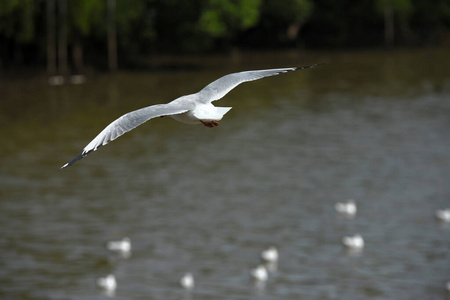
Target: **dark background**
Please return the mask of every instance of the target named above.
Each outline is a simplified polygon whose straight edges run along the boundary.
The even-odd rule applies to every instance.
[[[180,0],[39,0],[35,1],[21,0],[2,0],[0,6],[0,70],[22,67],[46,68],[49,74],[83,73],[88,65],[98,69],[136,68],[144,66],[148,58],[162,55],[225,54],[248,50],[274,50],[296,48],[301,50],[396,47],[422,47],[446,45],[450,39],[450,2],[446,0],[363,0],[359,1],[305,0],[237,0],[233,1],[201,0],[184,1]]]

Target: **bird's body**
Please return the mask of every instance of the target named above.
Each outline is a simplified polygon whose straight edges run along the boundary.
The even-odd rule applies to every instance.
[[[349,201],[345,203],[336,203],[335,206],[336,211],[342,214],[350,217],[354,217],[356,215],[357,211],[357,207],[354,201],[352,200]]]
[[[261,252],[261,258],[264,262],[271,263],[276,263],[278,260],[279,256],[277,248],[276,248],[273,246],[272,246],[267,249]]]
[[[226,113],[232,108],[230,107],[216,107],[210,103],[196,105],[195,110],[189,110],[183,113],[171,115],[172,118],[182,123],[189,124],[198,124],[202,123],[207,127],[209,123],[213,123],[221,120]]]
[[[251,278],[252,277],[255,281],[260,282],[264,282],[268,280],[268,272],[265,266],[264,265],[260,265],[250,271]]]
[[[116,290],[117,286],[117,282],[115,276],[112,274],[110,274],[105,277],[99,278],[97,280],[97,285],[106,292],[108,293],[112,293]]]
[[[69,162],[63,165],[60,169],[68,167],[97,149],[151,119],[163,116],[170,116],[180,122],[187,124],[203,124],[208,127],[214,127],[232,107],[215,107],[212,102],[220,99],[235,87],[244,82],[256,80],[264,77],[277,75],[282,73],[314,67],[319,65],[319,64],[309,66],[250,71],[234,73],[226,75],[216,80],[209,84],[197,93],[180,97],[166,104],[159,104],[150,106],[130,112],[120,117],[111,123],[102,131],[74,158]]]
[[[445,209],[441,210],[437,210],[435,213],[436,218],[440,221],[444,223],[450,223],[450,209]]]
[[[342,238],[342,244],[349,249],[355,250],[359,250],[363,249],[365,244],[363,239],[361,235],[357,234],[357,235],[345,237]]]
[[[187,273],[183,275],[180,280],[180,285],[184,288],[189,290],[194,288],[195,282],[194,283],[194,278],[192,274],[193,273]]]
[[[129,253],[131,250],[131,242],[129,238],[127,237],[125,237],[121,240],[113,241],[109,241],[106,246],[108,250],[124,253]]]

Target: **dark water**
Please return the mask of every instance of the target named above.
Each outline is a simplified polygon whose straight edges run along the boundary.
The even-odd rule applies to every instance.
[[[109,273],[115,274],[118,280],[117,299],[448,299],[444,287],[450,279],[450,225],[440,224],[434,218],[435,210],[450,207],[450,54],[448,50],[299,54],[294,53],[245,55],[239,60],[217,62],[194,69],[135,73],[121,72],[114,77],[92,75],[86,84],[49,87],[42,78],[19,81],[1,80],[0,131],[2,139],[0,155],[0,299],[104,299],[109,297],[96,288],[96,279]],[[107,124],[125,112],[152,104],[167,102],[181,95],[195,92],[214,79],[233,71],[309,64],[324,61],[329,63],[319,68],[281,75],[242,85],[215,104],[219,106],[234,106],[217,128],[184,125],[169,118],[152,120],[61,172],[56,170],[73,157]],[[249,277],[249,270],[258,264],[260,251],[271,245],[277,246],[281,254],[278,266],[264,286],[255,285]],[[105,248],[106,241],[129,236],[134,250],[128,259],[109,254]],[[366,246],[361,253],[348,253],[340,244],[341,237],[357,233],[364,237]],[[359,210],[354,220],[338,215],[333,203],[355,198]],[[186,272],[193,272],[197,287],[191,292],[184,292],[177,281]]]

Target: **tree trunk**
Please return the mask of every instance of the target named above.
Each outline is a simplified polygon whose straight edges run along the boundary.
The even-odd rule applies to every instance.
[[[47,0],[47,33],[46,31],[47,37],[47,72],[48,76],[53,76],[56,72],[56,58],[55,35],[55,0]]]
[[[60,74],[64,76],[68,74],[68,69],[67,46],[67,0],[59,0],[59,23],[58,30],[59,28],[58,41],[58,70]]]
[[[79,39],[76,39],[73,48],[73,58],[75,69],[75,73],[78,74],[82,74],[84,70],[83,55],[83,49]]]
[[[116,4],[116,0],[107,0],[107,5],[108,39],[108,60],[109,70],[112,72],[116,71],[118,67],[117,58],[117,49],[116,26],[115,18]]]
[[[385,0],[384,20],[385,34],[385,46],[388,47],[392,47],[394,43],[395,36],[394,19],[394,14],[392,4],[392,0]]]
[[[286,31],[286,35],[288,39],[288,40],[292,41],[297,39],[298,34],[301,27],[301,22],[292,22],[288,27]]]

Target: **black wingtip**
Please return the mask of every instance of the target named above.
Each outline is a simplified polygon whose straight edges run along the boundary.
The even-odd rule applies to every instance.
[[[61,167],[60,167],[58,171],[62,171],[61,170],[68,167],[72,165],[77,161],[81,159],[85,156],[86,156],[86,154],[83,149],[83,151],[82,151],[75,157],[69,162],[65,164]]]
[[[64,164],[62,167],[61,166],[58,170],[58,172],[67,167],[70,166],[69,163]]]
[[[317,64],[310,65],[306,66],[300,67],[295,68],[295,70],[299,70],[311,68],[322,65],[327,64],[325,63],[319,63]]]

